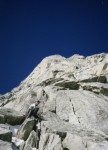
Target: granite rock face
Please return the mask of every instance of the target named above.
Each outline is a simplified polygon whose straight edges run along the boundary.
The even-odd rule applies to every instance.
[[[25,80],[21,82],[21,84],[10,92],[0,96],[0,103],[1,109],[15,109],[15,111],[21,112],[23,117],[25,115],[30,105],[37,99],[41,101],[38,114],[42,118],[40,130],[33,131],[34,120],[32,123],[32,119],[26,119],[21,126],[17,134],[17,137],[25,140],[25,144],[21,150],[31,149],[35,146],[34,139],[38,137],[38,144],[35,145],[38,150],[108,150],[108,53],[102,53],[86,57],[78,55],[74,55],[69,58],[65,58],[59,55],[49,56],[42,60],[42,61]],[[5,118],[3,113],[0,113],[0,122],[3,123],[5,122]],[[25,131],[29,131],[25,139],[25,135],[24,135]],[[36,133],[40,133],[39,135]]]
[[[0,111],[0,116],[1,120],[0,118],[0,123],[7,123],[12,125],[16,125],[21,124],[24,120],[25,119],[24,115],[19,112],[14,110],[15,109],[7,108],[1,108]]]
[[[24,150],[28,149],[27,148],[27,147],[31,147],[31,149],[36,147],[36,142],[38,139],[37,140],[37,135],[35,131],[33,130],[32,130],[25,144]]]
[[[17,133],[17,137],[24,140],[25,142],[29,136],[30,133],[33,129],[34,125],[35,121],[34,123],[34,117],[33,119],[29,118],[27,119],[26,119],[20,127]]]
[[[11,142],[12,136],[12,132],[9,130],[9,126],[8,125],[0,124],[0,140]]]
[[[39,150],[63,150],[62,144],[61,141],[61,137],[60,139],[59,135],[47,133],[45,135],[44,133],[41,137],[39,145]]]
[[[0,150],[14,150],[12,148],[12,144],[8,142],[0,140]]]

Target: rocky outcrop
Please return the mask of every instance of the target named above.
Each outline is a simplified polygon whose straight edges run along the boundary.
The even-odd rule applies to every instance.
[[[79,136],[73,135],[69,133],[68,133],[66,137],[63,142],[63,145],[64,149],[69,150],[107,150],[108,146],[108,142],[107,141],[97,142],[93,142],[83,139]]]
[[[25,144],[24,149],[25,150],[27,150],[28,147],[31,148],[31,149],[36,147],[37,142],[40,142],[38,141],[38,137],[37,133],[33,130],[32,130]]]
[[[14,150],[12,148],[12,144],[8,142],[0,140],[0,150]]]
[[[106,76],[96,76],[94,77],[82,80],[79,82],[94,82],[107,83],[107,79]]]
[[[26,119],[20,127],[17,133],[17,138],[23,139],[25,142],[29,136],[30,132],[33,130],[35,123],[34,118],[29,118],[27,119]]]
[[[41,136],[41,138],[39,144],[39,150],[63,150],[62,144],[61,141],[61,137],[60,139],[59,135],[48,133],[44,134]]]
[[[83,83],[85,82],[81,83],[80,84],[84,91],[85,90],[91,91],[98,94],[102,94],[106,96],[108,96],[108,84],[102,84],[97,82],[93,83]]]
[[[11,142],[12,138],[12,132],[9,130],[9,126],[2,124],[0,124],[0,140]]]
[[[0,123],[6,123],[14,125],[21,124],[24,120],[25,119],[24,115],[23,115],[19,112],[15,111],[14,109],[6,108],[1,108],[0,111],[0,116],[1,120],[0,118]]]
[[[0,124],[0,150],[13,150],[11,140],[12,142],[12,133],[8,125],[4,124]]]
[[[86,57],[78,55],[74,55],[68,59],[58,55],[50,56],[44,59],[22,83],[17,87],[10,92],[4,95],[0,95],[0,122],[4,123],[8,121],[9,124],[18,124],[22,123],[20,127],[17,133],[17,141],[22,139],[25,141],[21,146],[19,143],[18,148],[21,150],[33,150],[35,147],[39,150],[108,150],[108,54],[103,53],[95,55]],[[39,129],[38,127],[34,128],[35,122],[33,118],[27,118],[22,124],[23,119],[24,115],[27,111],[31,103],[35,102],[37,99],[41,101],[38,114],[41,116],[41,126]],[[10,115],[9,119],[5,118]],[[22,121],[20,120],[22,115]],[[12,109],[16,108],[15,111]],[[19,112],[17,115],[16,111]],[[22,114],[19,113],[22,112]]]
[[[79,88],[79,84],[76,84],[78,83],[74,81],[68,82],[70,81],[65,81],[57,83],[56,82],[55,86],[64,87],[66,89],[74,90],[78,90]]]

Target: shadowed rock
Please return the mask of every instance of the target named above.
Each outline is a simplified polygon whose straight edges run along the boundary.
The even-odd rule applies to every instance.
[[[29,118],[27,119],[26,119],[20,127],[17,133],[17,138],[23,139],[25,142],[29,136],[29,135],[33,129],[35,123],[34,118]]]
[[[24,114],[23,116],[20,112],[15,111],[14,109],[6,108],[0,108],[0,114],[2,117],[2,119],[0,119],[0,123],[7,123],[13,125],[21,124],[24,120],[25,116],[24,118]]]
[[[85,90],[88,90],[98,94],[102,94],[106,96],[108,96],[108,84],[106,84],[95,82],[97,83],[80,83],[81,87]]]
[[[73,81],[71,82],[67,81],[63,81],[63,82],[56,83],[55,86],[58,86],[70,89],[71,90],[78,90],[79,86],[79,84],[78,83]]]
[[[32,148],[35,148],[36,147],[36,143],[38,139],[36,138],[38,138],[37,133],[33,130],[30,134],[25,144],[24,150],[26,150],[28,146]]]
[[[12,133],[9,129],[9,126],[2,124],[0,124],[0,140],[11,142],[12,137]]]
[[[107,80],[106,76],[97,76],[95,77],[94,77],[82,80],[79,82],[95,82],[106,83],[107,81]]]
[[[0,113],[0,123],[5,123],[5,119],[4,115],[1,115]]]

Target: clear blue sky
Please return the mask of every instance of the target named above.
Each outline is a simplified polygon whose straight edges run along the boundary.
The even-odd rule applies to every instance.
[[[108,0],[0,0],[0,92],[1,94],[9,91],[13,88],[17,86],[23,80],[27,77],[36,66],[44,57],[55,54],[59,54],[66,57],[69,57],[74,54],[80,54],[85,56],[103,52],[108,52]]]

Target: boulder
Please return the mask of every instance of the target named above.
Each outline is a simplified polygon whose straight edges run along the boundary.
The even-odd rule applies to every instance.
[[[99,142],[95,142],[97,143],[86,140],[86,138],[82,138],[79,136],[78,136],[68,133],[66,137],[63,141],[62,144],[63,144],[63,148],[67,150],[107,150],[108,148],[108,143],[106,140]]]
[[[25,116],[19,112],[15,111],[14,109],[6,108],[0,108],[0,114],[2,117],[2,121],[0,121],[2,123],[3,122],[13,125],[21,124],[24,120]]]
[[[8,142],[0,140],[0,150],[13,150],[12,145],[10,142]]]
[[[41,135],[39,145],[39,150],[63,150],[63,149],[61,141],[61,137],[60,139],[59,135],[48,133]]]
[[[23,139],[25,142],[29,136],[29,135],[33,129],[35,124],[34,118],[27,118],[19,128],[19,129],[16,136],[17,136],[17,138]]]
[[[78,125],[73,125],[67,122],[65,122],[61,120],[57,121],[52,121],[52,120],[50,121],[42,121],[41,126],[41,134],[49,133],[53,133],[58,134],[61,138],[62,139],[66,137],[67,133],[73,134],[79,136],[83,138],[85,138],[90,141],[95,142],[93,141],[97,142],[101,142],[108,139],[108,136],[103,132],[102,131],[91,128],[87,128],[83,126],[82,127]]]
[[[9,126],[2,124],[0,124],[0,140],[11,142],[12,137],[12,133],[9,129]]]
[[[87,150],[86,147],[87,149],[86,145],[84,145],[83,139],[79,136],[73,134],[67,133],[67,135],[65,139],[64,139],[62,143],[63,143],[63,147],[64,149],[73,150]]]
[[[54,121],[54,123],[51,119],[51,121],[46,121],[42,122],[42,128],[41,126],[42,132],[39,145],[40,145],[39,150],[47,149],[49,145],[51,146],[53,146],[53,144],[50,145],[49,142],[51,140],[46,136],[50,135],[51,136],[56,135],[56,136],[58,135],[60,139],[63,150],[96,150],[94,149],[98,150],[99,147],[99,150],[107,150],[108,146],[108,136],[106,135],[102,132],[98,130],[87,128],[81,127],[76,125],[72,125],[63,121]],[[93,143],[93,147],[92,145]],[[48,149],[50,150],[50,148]],[[59,149],[59,146],[58,147]]]
[[[25,144],[24,150],[26,150],[28,146],[32,148],[35,148],[38,141],[38,137],[37,133],[33,130],[30,134]]]

